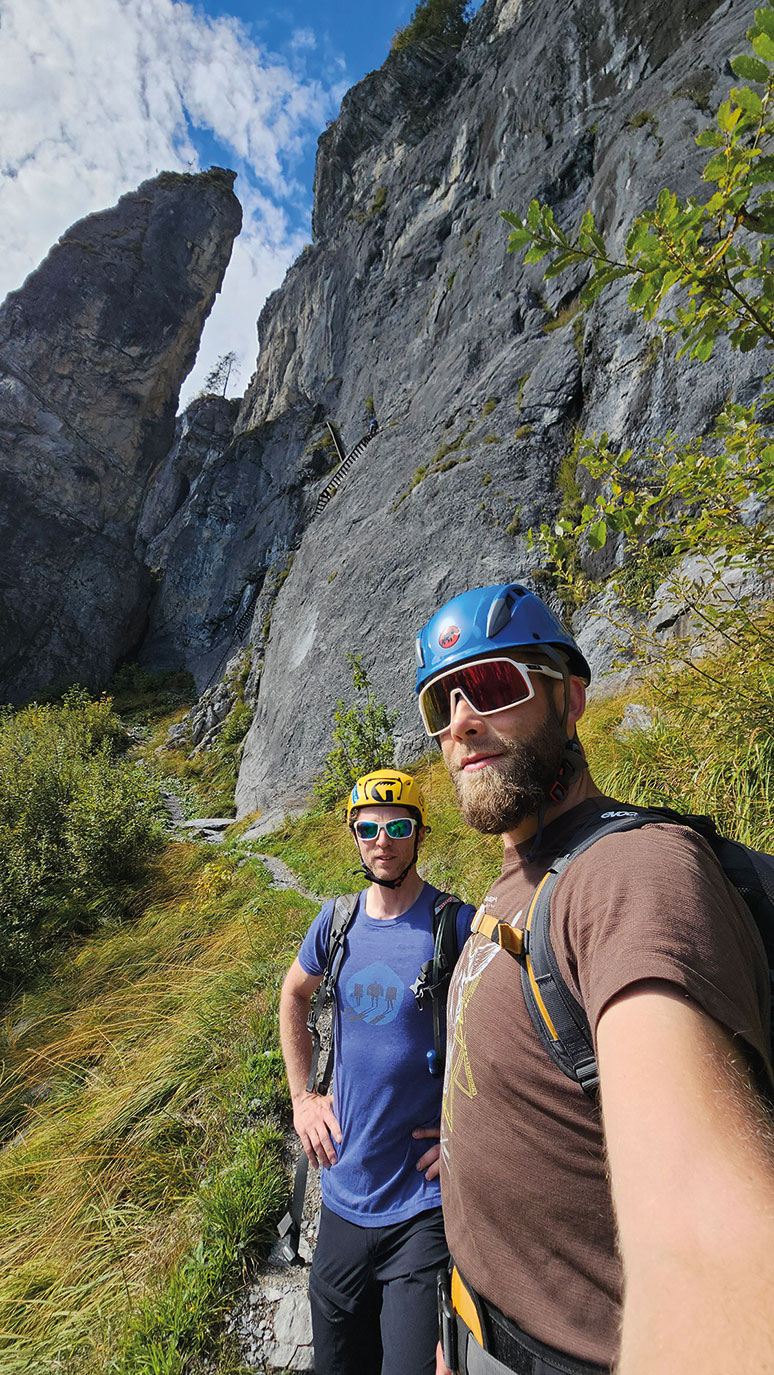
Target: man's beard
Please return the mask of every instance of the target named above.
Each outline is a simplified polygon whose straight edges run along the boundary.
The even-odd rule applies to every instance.
[[[564,747],[564,733],[553,711],[528,740],[512,740],[493,732],[500,753],[497,762],[478,771],[468,772],[456,765],[451,772],[463,818],[470,826],[484,834],[500,834],[516,828],[529,817],[535,815],[549,799],[550,791],[559,775]]]

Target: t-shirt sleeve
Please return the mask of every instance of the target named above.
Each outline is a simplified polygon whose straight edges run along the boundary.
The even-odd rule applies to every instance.
[[[460,908],[457,915],[457,938],[458,950],[461,952],[464,945],[467,940],[471,930],[471,924],[475,915],[476,909],[469,904],[463,904]]]
[[[557,882],[552,901],[552,936],[561,972],[584,1006],[593,1032],[606,1005],[627,986],[644,979],[661,979],[675,985],[733,1034],[743,1038],[767,1064],[769,1060],[769,986],[767,962],[762,942],[749,910],[728,880],[706,841],[684,827],[655,824],[603,838],[573,862]]]
[[[324,972],[327,961],[329,936],[334,902],[327,902],[322,908],[312,922],[299,950],[298,959],[304,972],[313,977],[321,976]]]

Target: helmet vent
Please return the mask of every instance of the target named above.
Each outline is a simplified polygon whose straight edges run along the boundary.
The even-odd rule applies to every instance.
[[[415,646],[417,663],[420,668],[424,667],[425,661],[423,647],[421,641],[421,636],[417,636]]]
[[[492,602],[488,615],[486,629],[487,638],[493,638],[502,631],[511,619],[511,605],[507,596],[499,596]]]

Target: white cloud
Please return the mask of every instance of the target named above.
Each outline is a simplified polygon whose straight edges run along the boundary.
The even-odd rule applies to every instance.
[[[291,46],[295,49],[314,49],[317,45],[317,40],[313,31],[308,28],[297,28],[293,30],[291,41]]]
[[[197,141],[214,150],[212,158],[238,170],[237,190],[245,212],[244,227],[200,351],[200,359],[184,390],[189,397],[218,354],[234,349],[242,358],[244,384],[253,370],[256,348],[255,322],[264,297],[279,281],[307,234],[299,224],[299,203],[304,198],[293,169],[336,106],[341,91],[300,75],[297,59],[293,67],[257,46],[236,18],[210,18],[181,0],[21,0],[1,0],[0,29],[0,299],[21,283],[62,233],[81,216],[110,205],[144,179],[166,169],[198,171]],[[295,53],[309,43],[297,37]]]

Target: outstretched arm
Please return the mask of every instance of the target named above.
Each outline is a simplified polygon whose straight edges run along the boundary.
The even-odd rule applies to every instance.
[[[774,1137],[770,1118],[753,1088],[741,1043],[670,984],[648,980],[623,992],[601,1013],[597,1034],[603,1120],[624,1271],[624,1310],[618,1375],[681,1375],[692,1369],[707,1375],[753,1375],[774,1369]]]
[[[279,1021],[281,1045],[290,1089],[294,1118],[294,1126],[309,1160],[313,1165],[328,1168],[338,1160],[334,1142],[341,1143],[341,1130],[332,1109],[332,1096],[308,1092],[306,1087],[312,1059],[312,1038],[306,1027],[312,996],[321,981],[320,976],[307,975],[297,958],[285,978],[280,997]]]

